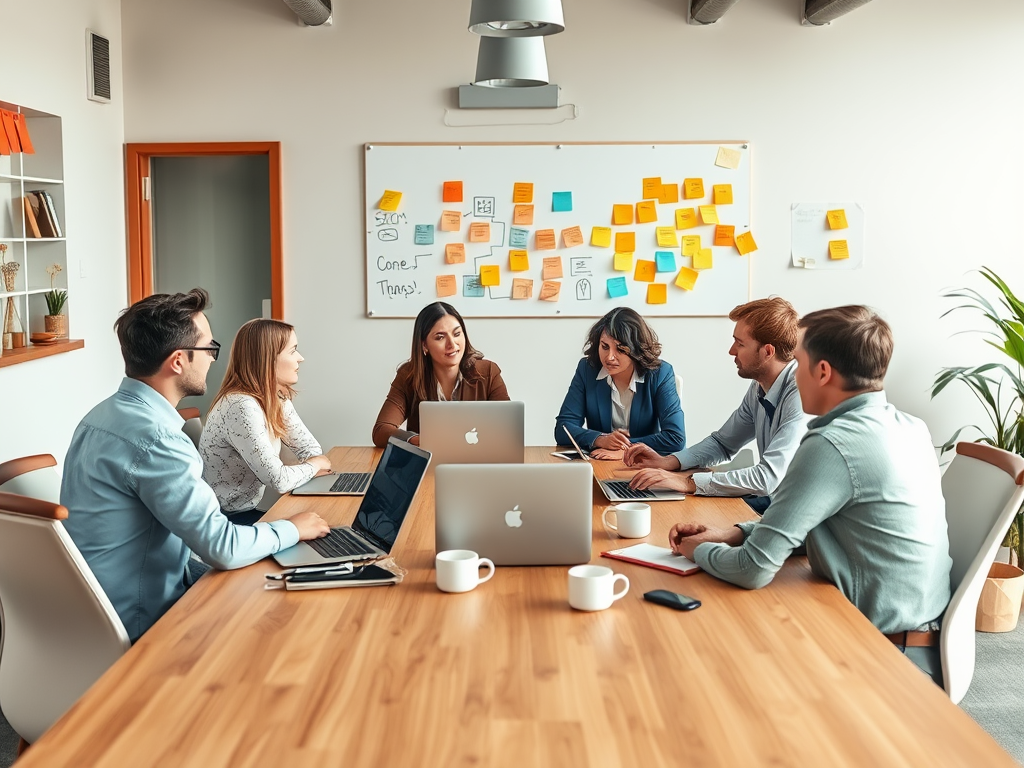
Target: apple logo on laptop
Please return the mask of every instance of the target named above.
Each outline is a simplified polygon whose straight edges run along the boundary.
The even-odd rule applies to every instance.
[[[468,444],[473,445],[478,444],[479,439],[477,430],[475,427],[465,434],[465,439]]]
[[[513,509],[505,513],[505,521],[507,526],[513,528],[517,528],[522,526],[521,511],[518,504]]]

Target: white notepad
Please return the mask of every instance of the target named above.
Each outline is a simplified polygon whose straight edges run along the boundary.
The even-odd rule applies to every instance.
[[[667,548],[642,543],[628,547],[604,552],[602,556],[667,571],[681,575],[690,575],[701,570],[697,564],[682,556],[673,554],[671,550]]]

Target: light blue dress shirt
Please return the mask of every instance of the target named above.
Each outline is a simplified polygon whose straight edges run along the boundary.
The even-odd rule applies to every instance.
[[[65,526],[122,620],[133,643],[183,595],[190,582],[185,568],[192,549],[215,568],[230,569],[245,566],[298,542],[298,529],[288,520],[250,526],[234,525],[223,515],[213,490],[202,479],[203,464],[191,440],[182,431],[183,420],[169,401],[145,383],[125,377],[117,393],[93,408],[76,429],[65,462],[60,501],[70,511]]]

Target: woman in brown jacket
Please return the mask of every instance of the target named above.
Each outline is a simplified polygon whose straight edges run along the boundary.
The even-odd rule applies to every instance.
[[[375,446],[384,447],[392,435],[419,445],[419,403],[423,401],[490,401],[510,399],[497,364],[487,360],[471,345],[463,319],[454,307],[444,302],[435,302],[421,310],[415,321],[410,359],[400,366],[375,423],[372,436]]]

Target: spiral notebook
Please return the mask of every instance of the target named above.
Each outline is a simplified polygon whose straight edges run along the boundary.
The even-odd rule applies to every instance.
[[[671,550],[667,548],[642,543],[632,546],[603,552],[602,556],[670,572],[685,576],[694,574],[701,570],[700,566],[685,557],[673,554]]]

